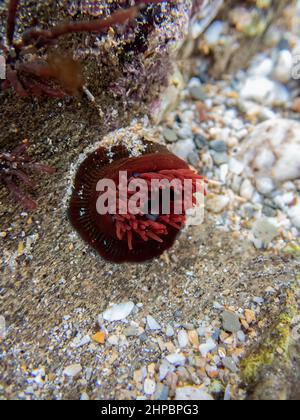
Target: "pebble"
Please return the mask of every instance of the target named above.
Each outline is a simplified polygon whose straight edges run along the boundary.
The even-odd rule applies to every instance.
[[[167,361],[173,365],[178,366],[182,366],[185,364],[186,360],[185,356],[181,353],[175,353],[168,355],[166,358]]]
[[[213,401],[213,397],[209,394],[203,389],[197,387],[187,386],[185,387],[177,387],[176,390],[175,400],[189,400],[208,401]]]
[[[278,234],[278,228],[266,218],[256,220],[253,226],[252,231],[253,234],[255,239],[254,240],[254,245],[259,249],[264,249],[268,247],[268,246],[272,241]]]
[[[173,365],[168,362],[169,361],[164,360],[161,364],[159,368],[159,377],[162,382],[166,377],[168,373],[173,372],[174,372],[175,368]]]
[[[259,124],[245,141],[245,148],[241,152],[243,155],[243,160],[246,165],[252,169],[254,176],[256,180],[262,177],[268,178],[276,182],[282,182],[294,180],[300,178],[300,122],[287,119],[277,119]]]
[[[271,178],[262,176],[258,176],[257,178],[256,176],[256,188],[258,192],[264,195],[269,195],[276,187],[275,183],[274,182]]]
[[[213,155],[213,159],[216,165],[220,166],[229,162],[229,156],[225,153],[221,153],[215,152]]]
[[[220,38],[226,27],[226,23],[225,22],[220,20],[216,20],[210,25],[203,35],[207,44],[211,46],[213,46],[219,42]]]
[[[144,393],[147,395],[153,395],[156,389],[156,384],[154,380],[147,378],[146,378],[144,382]]]
[[[277,216],[277,210],[276,210],[273,208],[269,206],[264,205],[263,209],[262,210],[263,213],[266,217],[271,218],[272,218]]]
[[[181,140],[175,143],[173,147],[173,153],[180,158],[186,161],[190,153],[193,153],[195,149],[195,144],[193,140],[191,139],[187,139],[185,140]]]
[[[291,78],[293,66],[294,62],[292,53],[288,50],[284,49],[279,52],[276,65],[273,72],[272,76],[274,79],[279,81],[283,83],[288,83]]]
[[[88,401],[90,400],[89,395],[85,392],[84,391],[81,395],[80,400],[83,401]]]
[[[63,372],[65,376],[70,377],[74,377],[78,376],[81,372],[82,370],[82,366],[79,364],[73,364],[75,365],[71,365],[65,368]]]
[[[79,348],[85,346],[85,345],[90,343],[91,340],[89,336],[87,335],[88,336],[80,337],[80,336],[75,338],[72,342],[71,345],[72,348]]]
[[[206,201],[206,205],[207,209],[215,213],[221,213],[228,205],[230,201],[230,199],[228,196],[224,195],[218,195],[211,197],[207,197]]]
[[[234,361],[231,357],[224,357],[226,358],[222,359],[222,362],[225,368],[229,369],[231,372],[235,373],[239,370],[238,369],[235,362]]]
[[[196,84],[189,87],[189,93],[192,99],[199,101],[204,101],[206,97],[206,96],[201,85],[196,85]]]
[[[136,337],[140,336],[143,332],[143,329],[137,325],[131,325],[123,331],[126,337]]]
[[[229,168],[230,172],[231,172],[237,175],[241,175],[244,170],[245,166],[243,162],[240,161],[235,158],[231,158],[229,161]]]
[[[167,385],[159,384],[158,383],[157,388],[154,396],[154,400],[160,401],[164,401],[168,400],[169,392],[169,388]]]
[[[246,339],[246,336],[242,330],[241,330],[237,332],[237,337],[240,342],[245,343]]]
[[[147,328],[150,330],[159,330],[161,329],[161,325],[151,316],[150,315],[146,317],[147,324]]]
[[[298,204],[292,207],[287,210],[287,213],[291,220],[291,221],[295,227],[300,228],[300,203],[298,203]]]
[[[0,316],[0,339],[4,340],[6,337],[6,321],[4,317],[5,316]]]
[[[214,140],[209,143],[210,148],[214,150],[214,151],[219,153],[223,153],[227,152],[227,144],[222,140]]]
[[[249,179],[245,179],[242,183],[240,190],[240,196],[248,200],[248,201],[252,201],[251,200],[255,191],[254,187]]]
[[[203,135],[199,134],[197,134],[194,138],[194,142],[198,150],[199,149],[207,149],[209,144],[207,140]]]
[[[202,356],[202,357],[206,357],[210,352],[216,348],[216,344],[214,340],[211,338],[209,338],[206,343],[200,345],[199,348],[200,352]]]
[[[226,387],[224,395],[224,401],[231,401],[231,386],[229,383]]]
[[[252,100],[259,103],[266,105],[283,105],[290,100],[290,96],[288,91],[285,86],[280,84],[279,82],[273,81],[268,78],[264,77],[249,77],[245,82],[241,89],[240,94],[241,98],[248,100]]]
[[[133,310],[135,306],[133,302],[129,301],[130,302],[119,303],[121,304],[116,304],[109,308],[103,313],[103,319],[109,322],[119,321],[124,319],[128,317]]]
[[[241,326],[239,318],[239,316],[232,312],[226,311],[224,311],[222,315],[222,325],[224,330],[231,333],[236,333],[241,330]]]
[[[184,330],[180,330],[178,334],[178,338],[179,346],[180,348],[184,348],[188,346],[189,344],[189,338],[187,332]]]
[[[199,348],[199,339],[198,334],[196,330],[189,330],[188,332],[188,336],[189,340],[193,347],[198,348]]]
[[[168,325],[166,329],[166,335],[167,337],[171,337],[174,336],[175,333],[173,327],[170,325]]]
[[[105,340],[106,336],[104,332],[100,332],[96,333],[96,334],[92,336],[92,340],[97,343],[100,344],[104,344],[105,342]]]
[[[188,161],[192,166],[197,167],[199,163],[200,160],[199,157],[198,153],[195,152],[191,152],[191,154],[190,152],[187,158]]]
[[[166,141],[170,142],[171,143],[176,142],[178,139],[177,133],[173,130],[169,128],[164,128],[162,133]]]

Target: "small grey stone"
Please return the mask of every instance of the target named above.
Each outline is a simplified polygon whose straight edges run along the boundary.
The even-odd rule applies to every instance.
[[[140,335],[139,338],[141,342],[146,342],[148,339],[148,335],[145,333],[144,333]]]
[[[201,85],[192,85],[189,89],[189,93],[192,98],[199,101],[203,101],[207,98],[206,97],[205,93],[204,93]]]
[[[238,369],[234,361],[231,357],[225,357],[222,361],[223,365],[232,372],[235,373],[239,370]]]
[[[213,154],[213,158],[216,165],[220,166],[229,162],[229,158],[227,154],[225,153],[219,153],[217,152]]]
[[[203,135],[199,134],[196,134],[194,138],[194,142],[197,148],[200,149],[207,149],[209,144],[207,140]]]
[[[259,305],[263,304],[265,301],[262,297],[254,297],[253,300],[253,302]]]
[[[162,133],[166,141],[171,142],[176,142],[178,139],[177,133],[173,130],[167,127],[165,127]]]
[[[256,210],[255,206],[253,206],[253,205],[248,203],[243,206],[242,206],[241,210],[243,217],[251,218],[254,217]]]
[[[239,316],[233,313],[234,312],[224,311],[222,315],[222,324],[223,328],[225,331],[233,333],[237,333],[241,328],[240,319],[239,321]]]
[[[199,155],[195,152],[191,152],[188,156],[188,161],[192,166],[197,167],[199,163]]]
[[[272,218],[277,216],[277,210],[276,210],[273,208],[266,205],[264,206],[262,211],[265,216],[268,217]]]
[[[210,148],[219,153],[223,153],[227,152],[227,147],[226,143],[222,140],[215,140],[209,143]]]
[[[125,329],[124,333],[126,337],[135,337],[140,336],[143,332],[141,328],[138,326],[132,325]]]
[[[155,392],[154,396],[154,400],[161,401],[165,401],[168,399],[169,393],[169,387],[160,383],[157,386],[156,392]]]

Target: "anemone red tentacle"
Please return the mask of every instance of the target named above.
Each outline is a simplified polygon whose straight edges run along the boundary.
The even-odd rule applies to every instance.
[[[81,165],[76,176],[73,194],[70,202],[69,215],[71,223],[87,243],[94,247],[101,256],[110,261],[117,262],[142,262],[158,256],[173,245],[178,234],[183,227],[186,219],[185,211],[194,205],[193,195],[197,190],[205,195],[205,188],[201,182],[200,190],[198,181],[204,181],[202,177],[189,167],[188,164],[169,152],[164,146],[144,141],[145,150],[140,157],[130,157],[130,153],[124,146],[120,145],[108,149],[100,148],[90,155],[86,159]],[[98,189],[99,182],[105,179],[113,181],[116,186],[115,190],[109,187],[105,191],[105,197],[109,205],[104,213],[99,213],[97,203],[104,193]],[[153,191],[157,192],[160,197],[165,191],[169,192],[171,200],[169,208],[166,213],[159,203],[157,211],[152,211],[156,204],[154,198]],[[133,212],[130,207],[130,201],[136,197],[130,187],[131,181],[144,182],[145,187],[137,199],[138,204],[137,210]],[[189,208],[185,205],[185,201],[180,200],[185,180],[191,184]],[[127,173],[127,182],[125,186],[119,183],[120,173]],[[115,195],[115,201],[109,204],[110,198]],[[124,187],[126,194],[124,199]],[[167,181],[168,185],[163,182]]]

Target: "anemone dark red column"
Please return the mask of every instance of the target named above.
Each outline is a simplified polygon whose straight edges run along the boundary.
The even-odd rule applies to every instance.
[[[126,172],[129,180],[135,179],[144,180],[148,186],[146,201],[151,199],[151,181],[165,179],[170,181],[178,179],[183,182],[188,179],[192,182],[194,193],[196,189],[196,181],[202,179],[196,172],[190,169],[187,163],[172,154],[163,146],[148,142],[144,142],[145,149],[142,155],[138,157],[130,157],[129,151],[121,144],[108,149],[100,148],[90,155],[86,159],[81,165],[76,176],[74,192],[71,199],[69,211],[70,220],[72,224],[84,240],[94,248],[104,258],[113,262],[142,262],[158,256],[173,245],[178,234],[185,222],[185,211],[178,215],[174,210],[176,198],[172,198],[169,214],[160,213],[155,215],[147,213],[132,214],[128,211],[124,214],[120,212],[122,201],[121,193],[117,187],[116,192],[116,213],[99,214],[97,210],[97,201],[102,193],[97,191],[97,185],[100,180],[106,179],[113,180],[118,185],[120,172]],[[128,198],[133,193],[128,191]]]

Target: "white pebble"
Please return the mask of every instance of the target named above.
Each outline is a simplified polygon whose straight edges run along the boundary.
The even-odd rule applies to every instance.
[[[129,301],[130,302],[119,303],[121,304],[116,304],[109,308],[103,313],[103,319],[109,322],[119,321],[125,319],[126,317],[130,315],[134,308],[134,303]]]
[[[275,188],[275,185],[272,179],[267,177],[257,177],[256,180],[256,187],[259,193],[266,195],[270,194]]]
[[[163,381],[166,377],[168,373],[173,372],[174,372],[175,368],[175,367],[165,360],[166,361],[163,361],[159,368],[159,375],[160,381]]]
[[[299,203],[295,206],[291,207],[288,211],[288,216],[290,217],[291,221],[295,227],[300,228],[300,203]]]
[[[209,339],[208,339],[206,343],[199,346],[200,354],[201,352],[202,357],[206,357],[210,352],[216,348],[216,344],[215,341],[211,338]]]
[[[178,334],[178,340],[180,348],[184,348],[188,346],[189,342],[189,340],[187,332],[184,330],[180,330]]]
[[[70,377],[74,377],[78,376],[81,372],[82,370],[82,366],[79,364],[73,364],[75,365],[71,365],[65,368],[63,372],[65,376]]]
[[[159,330],[161,329],[161,325],[151,316],[149,316],[151,315],[147,316],[147,325],[148,329],[153,330]]]
[[[144,382],[144,393],[147,395],[153,395],[156,389],[156,383],[152,379],[146,378]]]
[[[250,180],[249,179],[245,179],[242,183],[240,191],[240,196],[250,201],[253,195],[255,190]]]
[[[185,356],[181,353],[174,353],[172,354],[171,354],[166,357],[167,361],[173,365],[178,366],[182,366],[185,364],[186,360]]]
[[[6,322],[4,316],[0,316],[0,339],[4,340],[6,337]]]
[[[219,213],[223,211],[228,205],[230,201],[230,199],[228,196],[222,195],[215,195],[217,196],[209,197],[208,197],[206,201],[206,205],[207,209],[215,213]]]
[[[174,336],[174,332],[175,334],[173,327],[170,325],[168,325],[166,329],[166,335],[167,337],[171,337]]]

